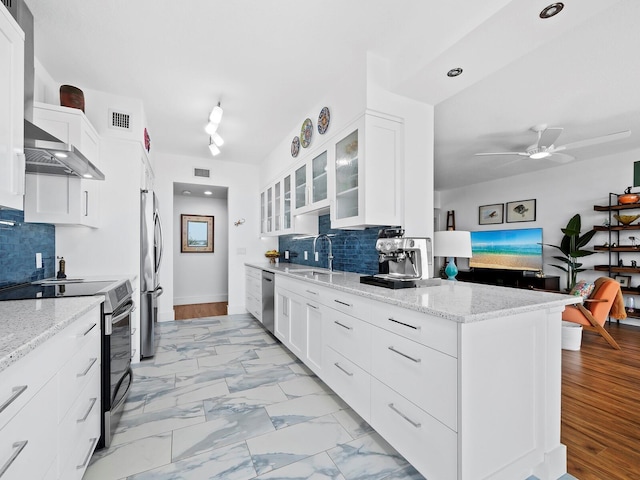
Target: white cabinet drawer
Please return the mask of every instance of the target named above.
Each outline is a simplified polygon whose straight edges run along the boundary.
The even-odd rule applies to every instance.
[[[326,295],[324,295],[323,301],[327,306],[361,319],[368,319],[371,311],[371,300],[363,297],[331,289]]]
[[[354,317],[333,309],[327,308],[328,317],[325,323],[327,331],[326,341],[329,346],[353,362],[366,371],[370,373],[371,367],[371,334],[372,326],[365,322]]]
[[[246,296],[246,308],[249,313],[254,316],[257,320],[261,321],[261,303],[257,299],[252,296]]]
[[[55,413],[56,383],[53,379],[47,383],[24,407],[17,415],[0,430],[0,472],[5,466],[6,468],[1,480],[13,480],[40,479],[44,477],[56,456],[56,437],[57,421]]]
[[[455,431],[457,430],[457,359],[382,329],[374,328],[373,337],[372,366],[371,374],[388,386],[392,388]]]
[[[417,469],[429,480],[449,480],[458,478],[457,473],[457,434],[397,393],[372,377],[371,386],[372,392],[371,419],[370,424],[379,433]]]
[[[262,270],[259,269],[254,267],[250,267],[246,266],[245,268],[246,276],[249,277],[256,279],[261,280],[261,278]]]
[[[370,384],[371,378],[369,374],[331,348],[327,346],[324,351],[325,361],[323,372],[323,380],[355,411],[367,422],[370,416]]]
[[[251,295],[257,298],[261,298],[262,292],[262,286],[261,282],[262,282],[261,278],[255,278],[251,276],[247,276],[246,281],[247,290],[247,294]]]
[[[85,387],[80,393],[59,426],[58,435],[58,453],[60,461],[60,478],[66,480],[81,479],[100,436],[100,414],[101,410],[100,391],[100,373],[97,369],[91,374]]]
[[[59,397],[58,416],[59,421],[63,418],[80,393],[88,383],[94,373],[99,373],[101,362],[101,340],[98,329],[94,328],[91,332],[84,337],[76,339],[78,344],[83,345],[80,349],[63,367],[58,374]]]
[[[457,357],[457,323],[422,313],[386,304],[382,302],[372,302],[371,320],[375,325],[452,356]]]

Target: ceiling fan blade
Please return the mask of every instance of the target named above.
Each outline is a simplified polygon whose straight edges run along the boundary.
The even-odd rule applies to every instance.
[[[563,128],[548,128],[542,131],[539,139],[537,143],[538,148],[543,147],[549,147],[554,144],[557,139],[563,131]]]
[[[528,157],[529,155],[525,152],[495,152],[491,153],[477,153],[473,155],[478,156],[486,156],[505,155],[515,155]]]
[[[552,161],[563,164],[568,163],[576,159],[572,156],[567,154],[559,153],[554,152],[549,158]]]
[[[553,149],[554,152],[565,150],[585,147],[608,142],[620,140],[626,138],[630,136],[631,132],[630,130],[614,133],[602,136],[575,142],[560,146]]]

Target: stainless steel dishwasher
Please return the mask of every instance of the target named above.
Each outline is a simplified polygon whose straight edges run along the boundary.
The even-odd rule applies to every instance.
[[[274,273],[262,270],[262,322],[265,328],[274,334],[274,287],[275,283],[274,279],[275,277]]]

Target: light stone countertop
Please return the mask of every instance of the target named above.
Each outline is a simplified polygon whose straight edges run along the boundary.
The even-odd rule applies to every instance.
[[[0,301],[0,372],[1,372],[60,331],[87,312],[104,301],[104,295],[92,296],[22,300]]]
[[[288,263],[248,262],[245,265],[269,271],[308,282],[420,312],[461,323],[468,323],[532,311],[551,308],[557,308],[582,302],[582,298],[559,293],[542,292],[525,289],[486,285],[455,281],[441,280],[439,285],[417,288],[391,289],[360,283],[359,278],[364,275],[347,272],[330,271],[326,269]],[[313,276],[308,270],[323,272],[329,274]]]

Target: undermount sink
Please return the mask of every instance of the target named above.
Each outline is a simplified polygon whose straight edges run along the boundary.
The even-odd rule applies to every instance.
[[[295,270],[291,270],[289,273],[297,275],[306,276],[330,276],[336,273],[331,271],[311,269],[297,269]]]

